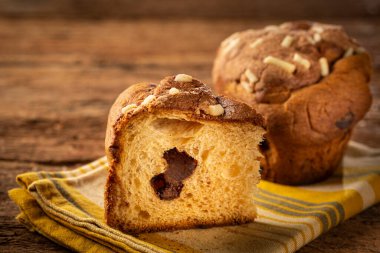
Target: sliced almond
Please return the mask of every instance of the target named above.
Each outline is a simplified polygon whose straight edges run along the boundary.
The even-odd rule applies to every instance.
[[[319,62],[321,70],[321,75],[323,76],[327,76],[329,73],[329,67],[327,59],[324,57],[323,57],[319,59]]]
[[[253,93],[253,86],[249,83],[245,81],[243,81],[242,80],[241,85],[247,92],[252,93]]]
[[[313,40],[316,42],[318,42],[322,40],[321,34],[319,33],[315,33],[313,36]]]
[[[313,38],[312,38],[308,36],[306,38],[310,44],[315,45],[316,43]]]
[[[125,114],[135,109],[136,107],[137,109],[137,104],[133,103],[135,104],[129,104],[123,107],[121,110],[122,113]]]
[[[233,39],[226,44],[226,45],[223,50],[224,50],[224,53],[228,53],[230,51],[239,44],[240,40],[240,38],[237,38]]]
[[[355,49],[355,51],[357,54],[366,53],[367,52],[365,48],[361,47],[359,47]]]
[[[172,95],[178,94],[180,91],[180,90],[174,87],[173,87],[169,90],[169,94]]]
[[[271,64],[279,67],[285,70],[290,73],[292,73],[295,71],[296,67],[294,64],[288,62],[272,56],[268,56],[264,58],[263,62],[267,64]]]
[[[269,31],[273,31],[278,30],[278,26],[274,25],[269,25],[265,27],[264,30]]]
[[[156,99],[156,96],[154,95],[151,95],[147,96],[141,104],[143,106],[145,106],[152,102],[152,101]]]
[[[351,48],[348,48],[345,52],[344,57],[348,57],[353,55],[354,51],[354,49],[350,47]]]
[[[288,35],[282,40],[281,45],[283,47],[290,47],[294,39],[292,36]]]
[[[262,44],[264,40],[262,39],[264,38],[259,38],[257,39],[248,46],[251,48],[255,48],[261,44]]]
[[[185,74],[177,74],[174,79],[174,81],[179,82],[192,82],[193,79],[192,76]]]
[[[324,32],[324,28],[320,26],[314,26],[313,29],[315,31],[318,33],[323,33]]]
[[[251,70],[247,69],[246,70],[244,73],[247,78],[249,82],[249,83],[253,84],[257,82],[258,80],[258,78]]]
[[[302,57],[297,53],[295,53],[293,59],[293,61],[298,63],[300,64],[307,69],[309,69],[311,65],[309,61],[306,59]]]
[[[215,104],[217,105],[210,105],[209,104],[208,109],[206,113],[213,116],[219,116],[223,114],[224,114],[224,108],[219,104]]]

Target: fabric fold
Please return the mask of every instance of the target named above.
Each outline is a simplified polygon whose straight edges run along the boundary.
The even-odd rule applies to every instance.
[[[20,214],[15,218],[30,230],[37,232],[55,242],[74,251],[81,252],[247,252],[293,252],[340,223],[376,203],[380,201],[380,150],[371,148],[359,143],[351,142],[344,158],[342,169],[324,182],[306,186],[286,186],[264,181],[259,184],[259,191],[255,198],[258,209],[258,217],[256,221],[246,225],[183,230],[168,232],[148,233],[137,235],[128,235],[106,225],[103,215],[103,190],[107,174],[107,163],[105,157],[71,171],[55,172],[30,172],[19,175],[16,179],[20,187],[9,191],[9,197],[20,207]]]

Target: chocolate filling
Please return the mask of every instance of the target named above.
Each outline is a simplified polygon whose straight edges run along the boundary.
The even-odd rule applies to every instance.
[[[265,139],[263,139],[259,144],[259,148],[261,152],[264,152],[269,150],[269,144],[267,140]]]
[[[336,121],[335,125],[340,129],[345,129],[350,127],[354,120],[354,113],[350,112],[348,112],[345,116],[337,121]]]
[[[197,161],[185,152],[178,152],[177,148],[173,148],[164,152],[163,158],[167,161],[167,166],[165,172],[157,175],[153,177],[150,181],[151,185],[155,191],[157,196],[162,200],[171,200],[179,197],[183,187],[182,181],[192,175],[197,165]]]

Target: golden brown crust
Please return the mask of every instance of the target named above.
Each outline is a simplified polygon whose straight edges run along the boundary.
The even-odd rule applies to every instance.
[[[170,231],[182,229],[199,228],[205,228],[219,226],[226,226],[239,225],[248,223],[253,222],[257,215],[253,215],[250,217],[236,217],[226,218],[222,220],[224,221],[218,220],[196,221],[186,221],[179,223],[171,224],[167,224],[164,226],[150,226],[142,227],[137,230],[134,230],[127,226],[123,223],[115,220],[111,217],[107,220],[107,224],[122,231],[133,234],[151,232],[166,231]]]
[[[214,69],[214,84],[217,91],[249,104],[265,117],[267,125],[267,144],[263,149],[265,157],[261,164],[263,171],[262,178],[276,182],[288,184],[305,184],[322,180],[332,173],[339,165],[352,130],[358,121],[362,119],[371,106],[371,97],[368,84],[371,73],[371,62],[368,53],[362,53],[337,59],[331,66],[331,73],[316,82],[303,87],[289,91],[285,99],[278,102],[277,98],[283,96],[280,88],[272,94],[277,102],[271,103],[258,101],[254,93],[248,92],[235,81],[224,77],[223,69]],[[217,66],[219,61],[225,61],[224,56],[219,54],[215,61]],[[234,66],[238,68],[244,68],[248,66]]]
[[[119,153],[122,143],[119,143],[122,129],[135,118],[142,117],[147,113],[164,112],[180,113],[190,119],[202,121],[229,122],[235,122],[250,123],[260,126],[264,126],[264,121],[262,116],[249,106],[241,102],[238,102],[222,96],[215,96],[207,86],[195,79],[191,82],[178,82],[174,81],[174,76],[165,77],[158,85],[155,84],[143,83],[133,85],[120,94],[110,110],[107,127],[105,143],[105,149],[109,165],[109,174],[105,188],[105,217],[107,224],[128,232],[134,232],[125,227],[111,215],[114,201],[114,191],[118,191],[115,186],[120,183],[120,179],[117,178],[115,169],[119,161],[120,154]],[[199,225],[203,226],[220,225],[220,221],[210,221],[206,223],[187,223],[155,228],[149,227],[139,231],[146,231],[169,230],[181,228],[189,228]],[[208,105],[214,105],[219,104],[224,108],[224,113],[219,116],[213,116],[207,113]],[[237,217],[228,221],[224,220],[222,224],[240,224],[252,221],[254,217]],[[136,104],[136,109],[122,113],[122,108],[132,104]],[[154,95],[153,101],[145,105],[142,105],[143,101],[150,95]],[[175,94],[170,94],[169,91],[172,87],[180,90]]]

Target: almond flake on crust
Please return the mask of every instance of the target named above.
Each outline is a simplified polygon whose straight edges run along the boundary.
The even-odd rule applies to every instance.
[[[246,70],[244,73],[247,78],[249,82],[249,83],[253,84],[257,82],[258,80],[258,78],[251,70],[247,69]]]
[[[252,93],[253,93],[253,88],[251,84],[245,81],[243,81],[242,80],[241,85],[247,92]]]
[[[209,104],[208,109],[206,113],[212,116],[219,116],[223,114],[224,114],[224,108],[219,104],[215,104],[217,105],[210,105]]]
[[[288,35],[282,40],[281,45],[283,47],[290,47],[294,39],[292,36]]]
[[[355,50],[356,53],[359,54],[366,53],[367,52],[365,48],[363,47],[357,47]]]
[[[316,42],[318,42],[322,40],[322,37],[320,33],[315,33],[313,36],[313,40]]]
[[[265,27],[264,30],[269,31],[274,31],[279,29],[278,26],[274,25],[269,25]]]
[[[345,51],[344,58],[347,57],[352,56],[354,52],[354,49],[351,47],[349,48]]]
[[[297,53],[295,53],[293,59],[293,61],[298,63],[300,64],[307,69],[309,69],[311,65],[309,61],[306,59],[302,57]]]
[[[324,28],[320,26],[314,26],[313,29],[315,31],[318,33],[323,33],[324,32]]]
[[[310,44],[315,45],[316,43],[313,38],[312,38],[308,36],[306,38]]]
[[[263,62],[267,64],[271,64],[279,67],[285,70],[290,73],[292,73],[295,71],[296,67],[294,64],[288,62],[272,56],[268,56],[264,58]]]
[[[122,113],[125,114],[137,108],[138,107],[137,104],[133,103],[134,104],[129,104],[123,107],[121,110]]]
[[[185,74],[177,74],[174,79],[174,81],[179,82],[192,82],[193,79],[192,76]]]
[[[248,46],[251,48],[255,48],[261,44],[262,44],[264,40],[262,39],[264,38],[259,38],[257,39]]]
[[[324,57],[323,57],[319,59],[319,62],[321,70],[321,75],[325,77],[326,76],[329,74],[329,67],[327,59]]]
[[[156,96],[154,95],[151,95],[147,96],[141,104],[143,106],[145,106],[152,102],[152,101],[156,99]]]
[[[235,38],[228,42],[224,48],[224,53],[228,53],[230,51],[235,47],[237,46],[240,41],[240,38]]]
[[[172,95],[174,95],[180,93],[180,90],[174,87],[173,87],[169,90],[169,94]]]

